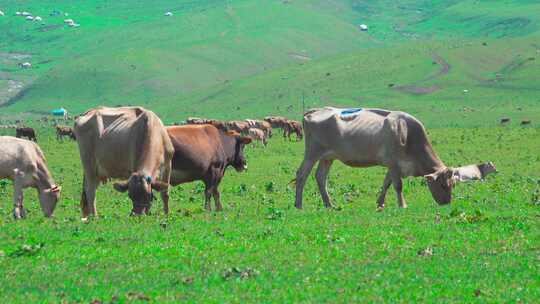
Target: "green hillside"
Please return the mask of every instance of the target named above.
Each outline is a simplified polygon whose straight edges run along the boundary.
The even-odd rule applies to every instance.
[[[0,22],[0,136],[15,135],[15,120],[34,128],[52,174],[63,190],[52,219],[43,218],[35,189],[23,191],[27,219],[13,220],[13,181],[0,178],[0,303],[482,303],[539,303],[540,293],[540,1],[527,0],[199,0],[156,1],[2,0]],[[286,141],[277,129],[266,147],[250,145],[244,150],[250,170],[239,173],[229,168],[219,188],[225,211],[212,213],[203,208],[204,185],[199,182],[179,185],[170,190],[170,214],[164,215],[160,198],[154,201],[151,216],[129,217],[132,203],[127,194],[115,191],[110,182],[100,186],[97,195],[98,216],[82,222],[80,204],[83,175],[77,142],[57,139],[53,121],[35,120],[63,105],[74,115],[99,105],[141,105],[158,113],[167,125],[194,116],[225,119],[257,118],[275,113],[299,120],[305,109],[323,105],[388,108],[410,112],[424,123],[435,151],[449,168],[492,161],[499,170],[482,180],[455,184],[451,205],[437,206],[422,177],[403,179],[403,193],[410,208],[398,208],[394,189],[388,191],[385,211],[376,212],[376,201],[386,173],[386,168],[349,168],[336,160],[329,176],[328,189],[336,208],[324,209],[314,176],[310,176],[304,192],[304,210],[295,209],[295,173],[304,156],[304,141]],[[17,11],[42,17],[42,22],[26,21]],[[64,19],[73,19],[80,27],[64,25]],[[29,70],[17,66],[25,61],[33,65]],[[366,24],[370,30],[361,32],[359,25]],[[507,124],[499,123],[502,117],[511,118]]]
[[[310,1],[180,1],[173,5],[168,1],[143,2],[69,1],[8,1],[2,9],[7,13],[0,21],[0,102],[5,103],[2,112],[46,111],[62,105],[75,113],[97,105],[139,104],[154,108],[168,120],[180,120],[189,115],[201,115],[227,118],[250,115],[261,116],[270,113],[290,113],[291,105],[296,116],[302,113],[302,97],[308,106],[327,104],[390,106],[421,111],[433,106],[456,117],[466,104],[479,110],[489,109],[491,103],[497,101],[493,116],[507,112],[517,105],[522,107],[538,101],[537,94],[540,88],[532,76],[538,71],[540,5],[534,1],[360,1],[356,0]],[[43,16],[43,24],[12,15],[22,9]],[[66,18],[73,18],[82,27],[72,29],[61,22]],[[450,70],[440,74],[436,56],[450,66]],[[15,65],[25,60],[34,64],[33,69],[21,70]],[[361,32],[357,26],[362,23],[369,24],[369,32]],[[48,16],[55,11],[70,15]],[[174,12],[172,17],[163,16],[166,11]],[[529,116],[538,117],[535,109]]]

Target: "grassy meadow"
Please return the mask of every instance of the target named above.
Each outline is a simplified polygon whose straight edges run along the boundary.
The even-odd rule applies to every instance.
[[[1,2],[0,33],[0,124],[22,119],[35,129],[55,180],[64,188],[53,219],[43,219],[34,189],[25,190],[26,220],[15,221],[12,216],[12,182],[0,180],[0,299],[4,303],[124,303],[201,302],[206,303],[273,302],[340,303],[363,302],[510,302],[535,303],[540,297],[540,27],[540,5],[535,1],[411,0],[395,1],[331,0],[325,1],[215,0],[193,1],[6,1]],[[191,116],[224,119],[260,118],[272,114],[300,119],[303,110],[315,106],[379,107],[406,111],[423,121],[439,157],[450,167],[493,160],[499,172],[480,182],[457,184],[451,206],[437,206],[421,178],[404,180],[404,194],[410,208],[398,209],[394,191],[389,189],[385,212],[376,212],[376,198],[386,173],[384,168],[352,169],[336,162],[329,176],[329,190],[337,209],[324,210],[313,175],[307,182],[302,212],[294,208],[294,186],[290,185],[303,156],[303,142],[285,142],[277,131],[267,147],[247,147],[248,172],[238,173],[229,169],[220,187],[225,210],[219,213],[204,211],[202,183],[185,184],[171,190],[171,215],[164,216],[160,199],[155,200],[150,217],[128,217],[132,202],[107,184],[99,188],[97,202],[99,217],[82,223],[79,204],[82,184],[82,171],[75,141],[56,142],[53,127],[35,121],[61,105],[75,115],[97,105],[141,105],[156,112],[168,125]],[[43,17],[43,25],[12,16],[23,9]],[[73,29],[61,24],[64,18],[74,18],[82,27]],[[17,63],[31,61],[32,69],[19,69]],[[14,129],[0,129],[0,135],[14,135]],[[362,22],[371,26],[366,33],[357,28]],[[498,124],[501,117],[512,119],[506,126]],[[69,16],[49,16],[55,9]],[[520,126],[521,120],[532,120],[532,125]],[[167,10],[175,14],[170,17],[162,16]]]

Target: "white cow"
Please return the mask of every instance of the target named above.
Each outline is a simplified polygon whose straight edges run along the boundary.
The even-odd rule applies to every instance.
[[[315,164],[319,162],[316,174],[316,178],[323,201],[326,207],[332,207],[326,186],[329,170],[334,160],[339,160],[350,167],[360,167],[383,166],[389,169],[384,181],[377,203],[379,209],[384,208],[386,192],[392,183],[397,193],[399,207],[407,208],[402,192],[402,178],[410,176],[424,176],[434,199],[440,204],[449,204],[452,198],[452,189],[454,185],[453,169],[446,166],[438,157],[432,147],[422,123],[412,116],[406,113],[379,109],[341,109],[329,107],[308,111],[304,116],[305,136],[305,154],[303,162],[297,172],[296,183],[296,208],[302,208],[302,201],[303,189],[308,175]]]
[[[13,181],[14,189],[14,208],[13,213],[15,218],[21,218],[25,217],[25,212],[23,204],[23,189],[30,187],[36,188],[38,193],[42,211],[46,217],[52,216],[58,200],[59,200],[61,188],[56,185],[48,169],[45,157],[42,151],[36,143],[30,141],[8,136],[0,136],[0,179],[9,179]]]
[[[471,165],[455,168],[455,171],[453,177],[455,181],[466,182],[464,181],[484,180],[487,175],[492,173],[497,172],[495,165],[491,162],[481,164],[477,165]]]

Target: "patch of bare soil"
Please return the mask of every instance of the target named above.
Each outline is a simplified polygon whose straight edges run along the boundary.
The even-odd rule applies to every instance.
[[[395,90],[412,94],[419,95],[429,94],[439,90],[439,87],[437,86],[422,87],[418,86],[398,86],[393,88],[395,89]]]
[[[487,78],[473,77],[478,81],[480,86],[485,87],[502,89],[513,90],[519,90],[540,91],[540,87],[534,86],[535,87],[525,86],[517,86],[508,84],[512,79],[510,78],[512,73],[522,68],[529,62],[536,60],[536,57],[523,57],[518,55],[509,62],[506,63],[496,72],[494,77]]]
[[[0,52],[0,64],[5,64],[7,65],[20,62],[20,61],[29,59],[31,56],[30,54],[18,53],[4,53]]]
[[[23,82],[10,79],[8,79],[5,87],[0,87],[0,107],[5,106],[9,104],[11,104],[12,99],[19,95],[22,92],[24,88],[24,84]]]
[[[293,58],[298,59],[304,61],[309,61],[313,59],[309,56],[310,55],[300,53],[292,52],[290,52],[289,55],[290,56]]]
[[[421,86],[421,83],[434,80],[444,76],[448,74],[451,69],[451,65],[439,55],[434,53],[432,56],[433,63],[439,65],[440,69],[435,73],[433,75],[429,75],[423,79],[413,84],[407,85],[396,86],[392,86],[393,89],[397,91],[409,93],[417,95],[429,94],[437,91],[441,88],[435,85],[429,86]]]

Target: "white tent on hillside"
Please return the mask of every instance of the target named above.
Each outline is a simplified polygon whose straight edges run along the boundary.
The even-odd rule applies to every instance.
[[[170,12],[167,12],[163,15],[166,16],[173,16],[173,13],[169,11]]]
[[[360,24],[359,26],[360,30],[365,31],[369,30],[368,29],[368,26],[365,24]]]

